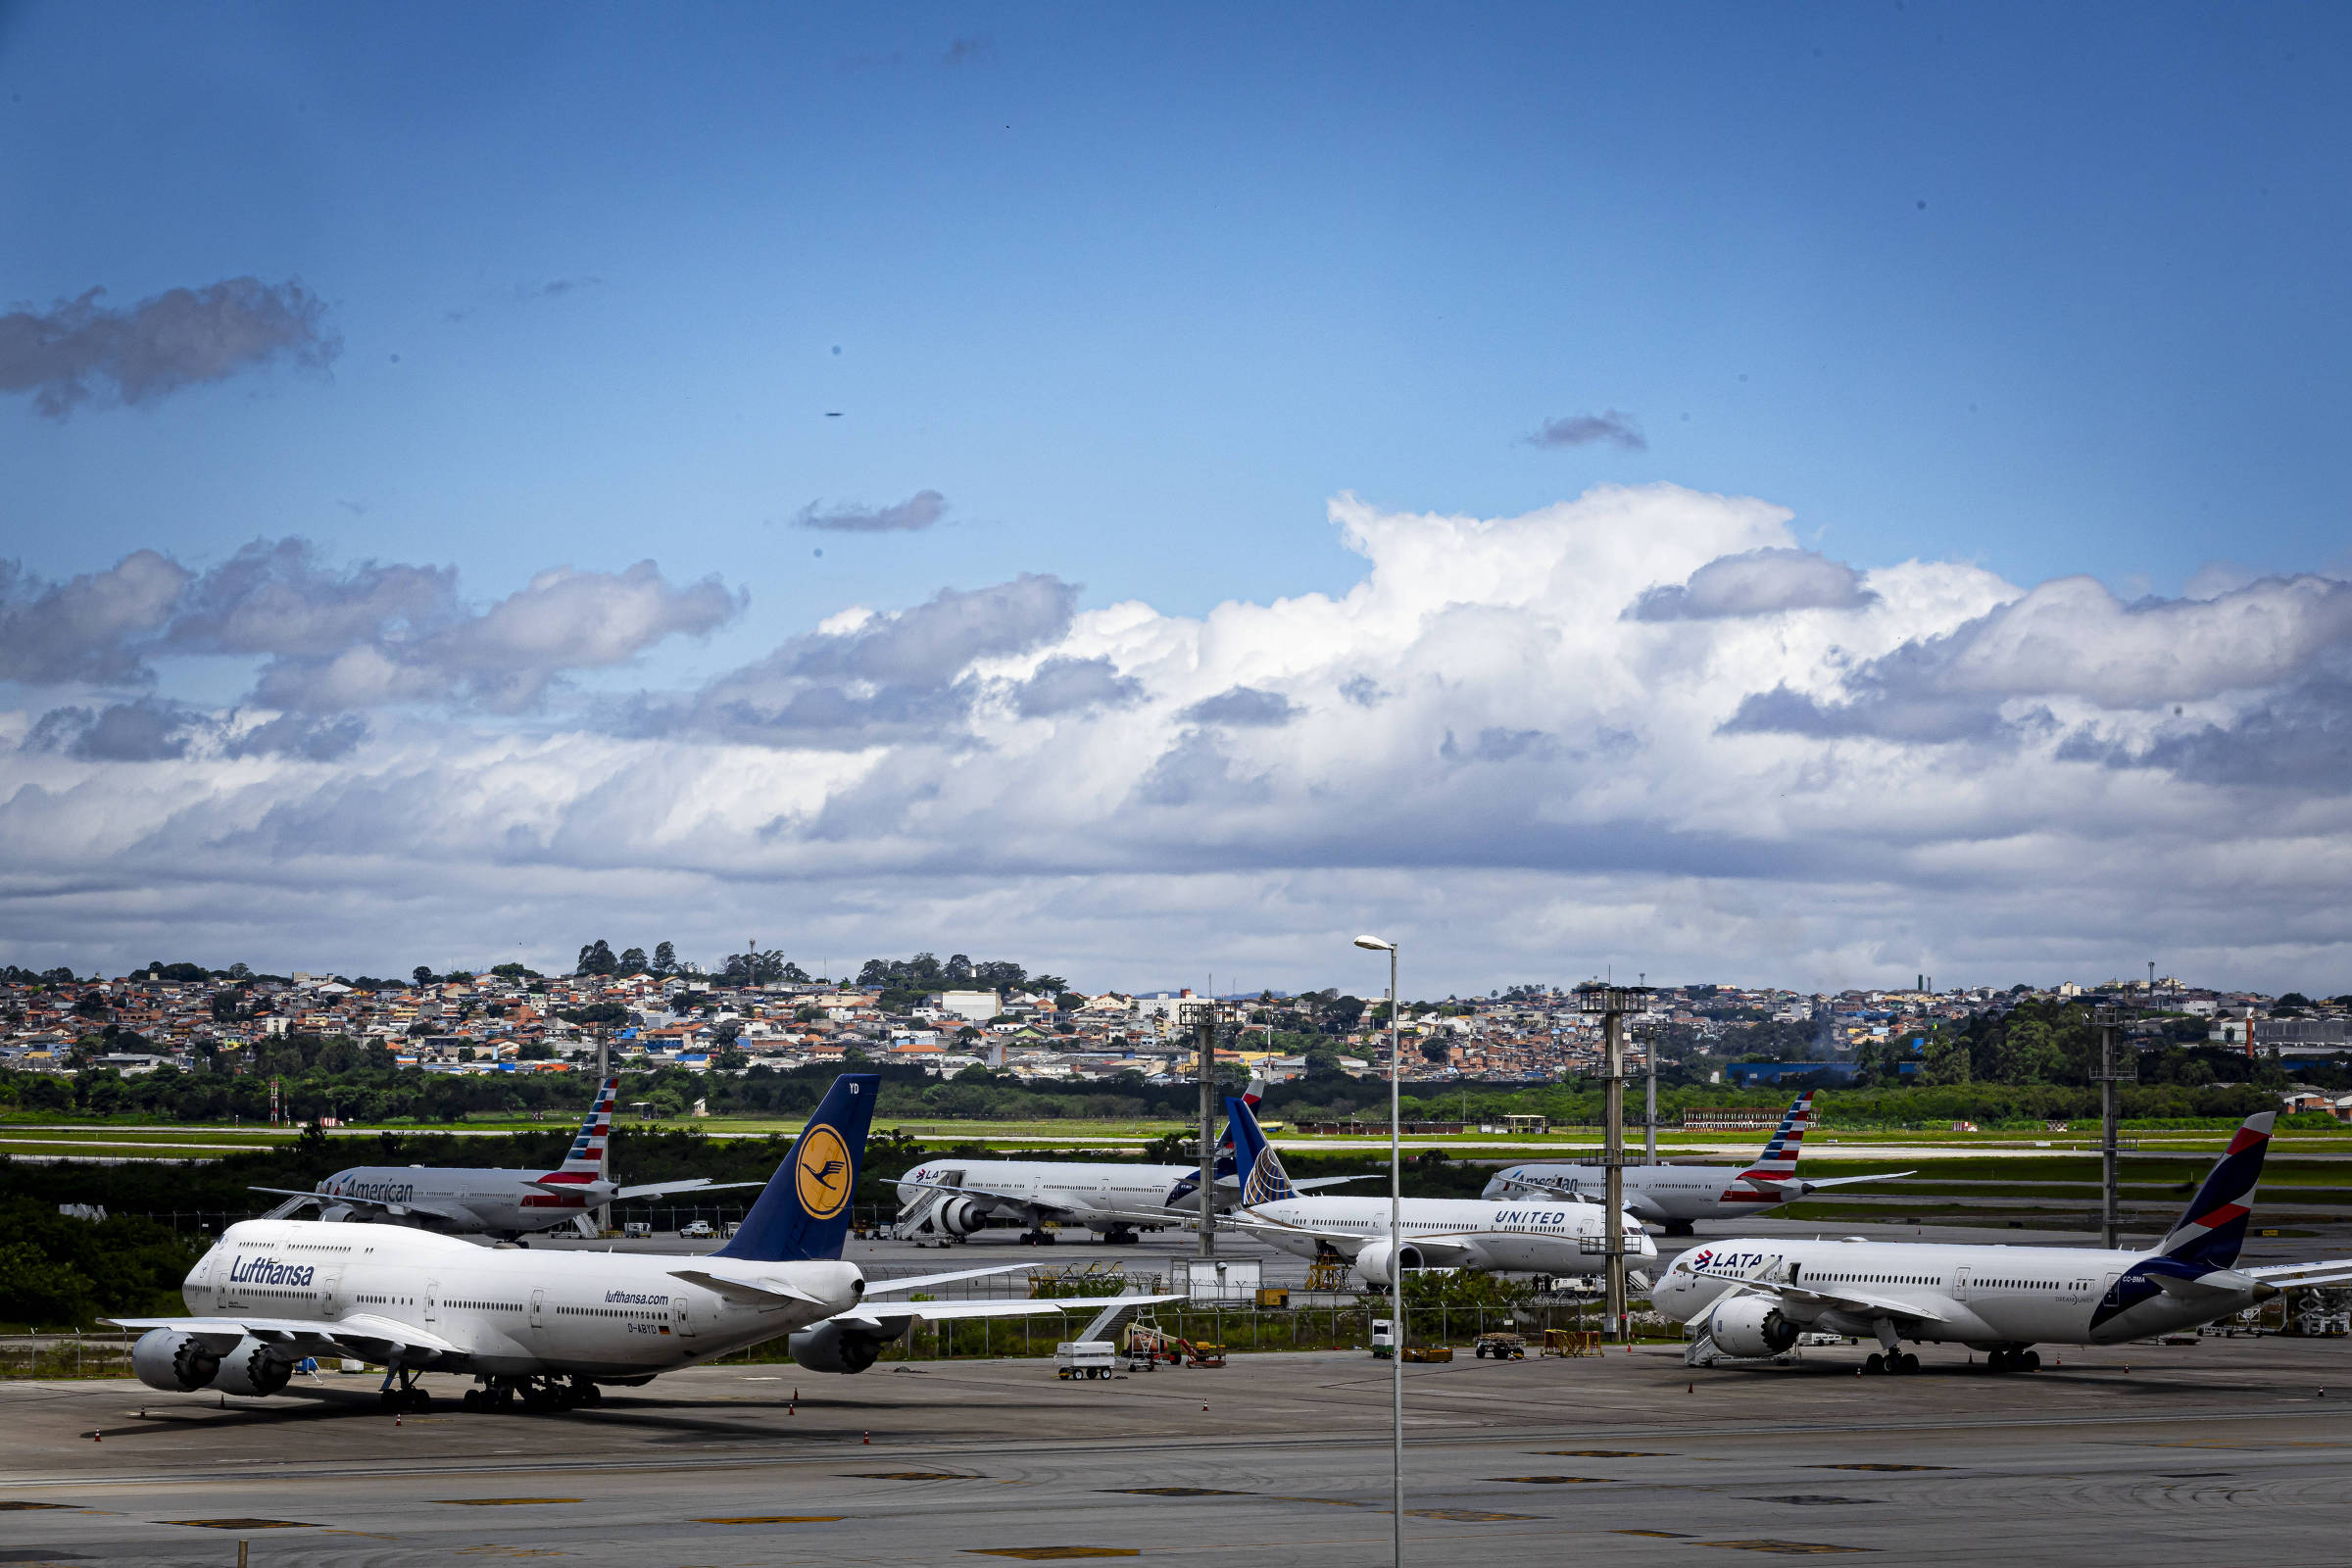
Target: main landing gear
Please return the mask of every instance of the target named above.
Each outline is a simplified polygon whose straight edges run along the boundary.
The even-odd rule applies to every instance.
[[[431,1402],[430,1393],[416,1383],[416,1373],[406,1368],[389,1369],[379,1393],[379,1408],[388,1413],[404,1411],[423,1411],[429,1409]]]
[[[1862,1369],[1869,1374],[1917,1373],[1920,1369],[1920,1359],[1915,1353],[1896,1351],[1883,1353],[1875,1351],[1868,1355]]]
[[[1056,1245],[1057,1238],[1054,1232],[1038,1227],[1023,1233],[1019,1239],[1021,1245],[1044,1246]]]
[[[2016,1349],[1996,1349],[1988,1354],[1987,1366],[1993,1373],[2030,1372],[2038,1370],[2041,1361],[2037,1352],[2029,1348]]]
[[[482,1386],[466,1391],[461,1402],[466,1410],[548,1412],[601,1404],[601,1389],[594,1383],[580,1378],[529,1377],[487,1377],[480,1380]]]
[[[1133,1228],[1123,1225],[1114,1225],[1101,1236],[1102,1245],[1137,1245],[1140,1241],[1140,1236]]]

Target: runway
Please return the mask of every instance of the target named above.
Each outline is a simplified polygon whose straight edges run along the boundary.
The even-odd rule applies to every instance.
[[[0,1385],[0,1495],[8,1563],[229,1564],[246,1539],[255,1568],[275,1564],[400,1565],[530,1556],[594,1565],[904,1564],[1106,1555],[1356,1567],[1388,1556],[1388,1367],[1357,1352],[1240,1357],[1223,1370],[1163,1370],[1105,1383],[1058,1383],[1043,1361],[933,1363],[841,1379],[769,1366],[699,1369],[564,1416],[377,1413],[369,1378],[337,1378],[300,1401],[161,1396],[127,1383]],[[1671,1348],[1579,1358],[1407,1366],[1407,1551],[1414,1560],[1551,1565],[1588,1551],[1638,1564],[1705,1564],[1717,1550],[1891,1554],[1908,1563],[2334,1560],[2351,1447],[2352,1342],[2210,1338],[2191,1346],[2055,1352],[2042,1373],[1998,1377],[1938,1347],[1914,1378],[1858,1378],[1859,1349],[1820,1350],[1787,1371],[1690,1373]]]

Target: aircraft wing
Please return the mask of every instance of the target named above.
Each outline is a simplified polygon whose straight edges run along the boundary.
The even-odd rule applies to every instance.
[[[867,1282],[867,1298],[912,1290],[927,1290],[934,1286],[969,1279],[1016,1271],[1036,1266],[1030,1263],[997,1265],[896,1279]]]
[[[314,1200],[323,1207],[332,1204],[376,1210],[396,1219],[404,1219],[413,1214],[425,1216],[466,1229],[480,1229],[479,1217],[455,1204],[412,1200],[404,1204],[357,1197],[252,1185],[249,1190],[282,1196]]]
[[[1113,1305],[1137,1307],[1183,1299],[1177,1295],[1097,1297],[1093,1298],[1014,1298],[910,1302],[865,1302],[837,1314],[830,1320],[887,1336],[897,1333],[908,1321],[918,1319],[934,1321],[1041,1315],[1052,1312],[1097,1310]]]
[[[1350,1254],[1368,1243],[1391,1240],[1386,1232],[1365,1232],[1306,1225],[1289,1221],[1273,1220],[1246,1212],[1220,1216],[1218,1226],[1264,1235],[1290,1234],[1310,1237],[1318,1241],[1344,1245]],[[1447,1234],[1415,1234],[1407,1236],[1404,1243],[1443,1267],[1472,1259],[1475,1236],[1487,1233],[1463,1232]]]
[[[925,1190],[961,1195],[1015,1206],[1033,1218],[1041,1220],[1045,1218],[1065,1219],[1098,1216],[1102,1211],[1041,1202],[1033,1199],[1006,1194],[968,1185],[954,1186],[902,1179],[894,1185],[910,1186]]]
[[[1916,1175],[1916,1170],[1897,1173],[1882,1173],[1821,1179],[1806,1177],[1793,1182],[1806,1194],[1821,1190],[1867,1183],[1894,1180]],[[1779,1185],[1751,1178],[1747,1178],[1752,1185],[1767,1186]]]
[[[763,1182],[747,1181],[716,1183],[705,1177],[662,1183],[644,1184],[620,1188],[613,1193],[612,1201],[693,1191],[697,1192],[749,1187],[763,1187]]]
[[[2235,1271],[2261,1282],[2283,1289],[2296,1287],[2331,1285],[2352,1282],[2352,1258],[2303,1263],[2247,1267]]]
[[[1519,1192],[1538,1194],[1556,1200],[1586,1202],[1598,1201],[1577,1190],[1546,1183],[1530,1181],[1524,1178],[1502,1175],[1497,1178],[1507,1186]]]
[[[1376,1172],[1366,1172],[1355,1175],[1298,1180],[1293,1180],[1290,1185],[1294,1190],[1302,1192],[1320,1189],[1372,1178],[1382,1173]],[[1235,1185],[1230,1182],[1219,1185]]]
[[[1949,1321],[1944,1315],[1915,1302],[1844,1289],[1823,1290],[1764,1277],[1748,1277],[1734,1273],[1700,1269],[1693,1272],[1699,1277],[1723,1280],[1797,1304],[1824,1310],[1846,1310],[1860,1315],[1934,1322]]]
[[[191,1335],[215,1349],[226,1350],[248,1336],[267,1343],[302,1348],[306,1354],[344,1352],[379,1362],[395,1350],[419,1350],[440,1353],[458,1352],[461,1348],[441,1337],[409,1324],[372,1314],[354,1314],[332,1322],[257,1316],[108,1318],[115,1325],[135,1330],[167,1329]]]

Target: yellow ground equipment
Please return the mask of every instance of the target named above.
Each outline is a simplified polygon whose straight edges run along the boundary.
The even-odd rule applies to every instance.
[[[1596,1331],[1545,1329],[1540,1355],[1568,1357],[1596,1356],[1601,1353],[1600,1337]]]

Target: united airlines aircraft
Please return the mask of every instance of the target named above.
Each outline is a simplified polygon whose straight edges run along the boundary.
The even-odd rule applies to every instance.
[[[889,1298],[997,1270],[973,1269],[871,1285],[841,1253],[879,1076],[848,1073],[838,1078],[732,1239],[713,1253],[692,1256],[493,1248],[410,1228],[264,1219],[229,1226],[182,1286],[189,1316],[111,1319],[145,1334],[133,1347],[133,1370],[150,1388],[257,1396],[280,1393],[298,1361],[315,1356],[356,1357],[388,1369],[382,1398],[388,1409],[429,1405],[419,1374],[449,1372],[473,1379],[467,1407],[595,1405],[605,1385],[632,1386],[784,1335],[799,1365],[814,1372],[859,1373],[915,1322],[1152,1304],[1172,1297],[939,1301]]]
[[[1768,1358],[1791,1348],[1801,1332],[1817,1331],[1878,1341],[1864,1367],[1871,1372],[1916,1372],[1920,1359],[1899,1343],[1953,1343],[1988,1353],[1993,1371],[2032,1371],[2040,1365],[2034,1344],[2110,1345],[2181,1330],[2230,1315],[2292,1287],[2352,1282],[2352,1259],[2249,1268],[2235,1267],[2274,1120],[2270,1112],[2249,1116],[2181,1216],[2154,1250],[1831,1241],[1733,1240],[1698,1249],[1678,1258],[1652,1293],[1657,1309],[1704,1329],[1690,1360]]]
[[[1875,1174],[1822,1179],[1798,1179],[1797,1168],[1803,1138],[1811,1126],[1814,1090],[1806,1089],[1794,1099],[1760,1156],[1741,1170],[1697,1165],[1637,1164],[1622,1167],[1624,1209],[1644,1222],[1659,1224],[1667,1235],[1690,1235],[1696,1219],[1759,1213],[1820,1191],[1898,1178],[1911,1172]],[[1597,1199],[1605,1190],[1605,1166],[1533,1162],[1506,1168],[1490,1181],[1483,1195],[1491,1200],[1518,1195]]]
[[[1345,1255],[1368,1284],[1393,1285],[1403,1270],[1451,1266],[1568,1275],[1596,1275],[1606,1268],[1607,1225],[1616,1223],[1628,1257],[1655,1257],[1656,1245],[1639,1221],[1589,1202],[1531,1200],[1510,1200],[1405,1199],[1401,1204],[1401,1236],[1392,1231],[1390,1199],[1299,1195],[1244,1101],[1226,1100],[1242,1174],[1240,1206],[1218,1223],[1300,1255]]]

